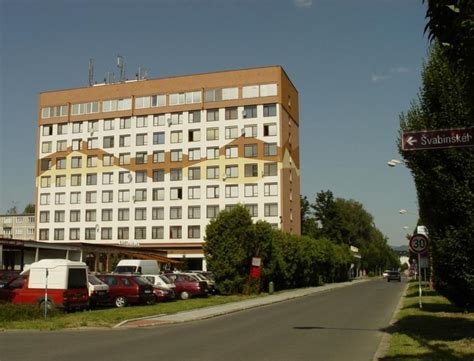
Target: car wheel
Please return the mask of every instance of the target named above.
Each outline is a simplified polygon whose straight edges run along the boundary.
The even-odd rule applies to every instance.
[[[119,296],[115,298],[114,303],[117,308],[121,308],[126,307],[128,303],[126,297],[122,296]]]
[[[54,305],[50,300],[46,301],[46,307],[48,311],[53,311],[54,309]],[[44,300],[39,303],[39,308],[42,310],[44,310],[45,306],[45,302]]]
[[[183,291],[182,293],[181,291],[180,297],[182,300],[186,300],[189,299],[189,293],[185,291]]]

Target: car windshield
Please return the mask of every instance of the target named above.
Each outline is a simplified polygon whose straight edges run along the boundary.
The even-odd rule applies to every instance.
[[[117,266],[115,270],[115,272],[120,273],[131,273],[136,272],[136,266]]]
[[[136,276],[137,277],[133,277],[137,284],[141,286],[148,285],[150,285],[150,282],[146,279],[142,277]]]
[[[93,285],[99,285],[103,284],[103,282],[95,276],[93,275],[88,275],[88,282]]]
[[[169,278],[163,275],[159,275],[159,278],[165,282],[167,284],[172,284],[172,283]]]

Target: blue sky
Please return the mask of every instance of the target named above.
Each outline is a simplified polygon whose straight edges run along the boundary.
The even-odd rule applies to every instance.
[[[419,90],[421,67],[429,45],[423,33],[425,10],[421,0],[97,0],[41,0],[0,0],[0,213],[16,203],[21,209],[34,198],[35,137],[37,117],[37,94],[42,91],[85,86],[88,80],[88,59],[94,57],[96,80],[102,80],[108,71],[116,71],[115,60],[117,53],[125,56],[128,77],[133,77],[139,65],[147,67],[149,78],[276,64],[282,65],[300,92],[300,116],[302,193],[312,200],[318,191],[330,189],[338,197],[351,198],[361,202],[374,217],[376,224],[394,245],[406,244],[403,226],[415,227],[416,215],[398,215],[401,208],[417,213],[416,191],[411,175],[403,166],[388,168],[386,161],[399,157],[396,146],[400,112],[407,110]]]

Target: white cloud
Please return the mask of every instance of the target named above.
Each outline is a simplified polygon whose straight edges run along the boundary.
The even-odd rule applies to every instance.
[[[411,69],[403,66],[398,66],[396,67],[391,67],[388,72],[383,73],[379,74],[372,74],[371,77],[371,81],[374,83],[385,81],[400,75],[406,74],[411,72]]]
[[[390,69],[390,72],[393,73],[397,74],[408,73],[412,71],[409,68],[401,66],[397,66],[399,67],[394,67]]]
[[[371,80],[374,84],[375,83],[387,80],[391,78],[391,75],[383,74],[382,75],[372,74],[371,76]]]
[[[308,8],[312,6],[313,1],[311,0],[294,0],[294,3],[296,7],[301,8]]]

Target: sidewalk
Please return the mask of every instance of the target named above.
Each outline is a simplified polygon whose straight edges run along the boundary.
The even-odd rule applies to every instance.
[[[369,281],[370,279],[366,278],[348,282],[329,284],[323,286],[298,289],[287,291],[283,291],[277,294],[259,297],[258,298],[215,306],[203,308],[167,315],[161,315],[151,316],[143,318],[126,320],[114,326],[114,328],[128,328],[145,327],[165,324],[169,324],[193,321],[200,320],[249,309],[267,305],[317,293],[333,290],[335,289]]]

